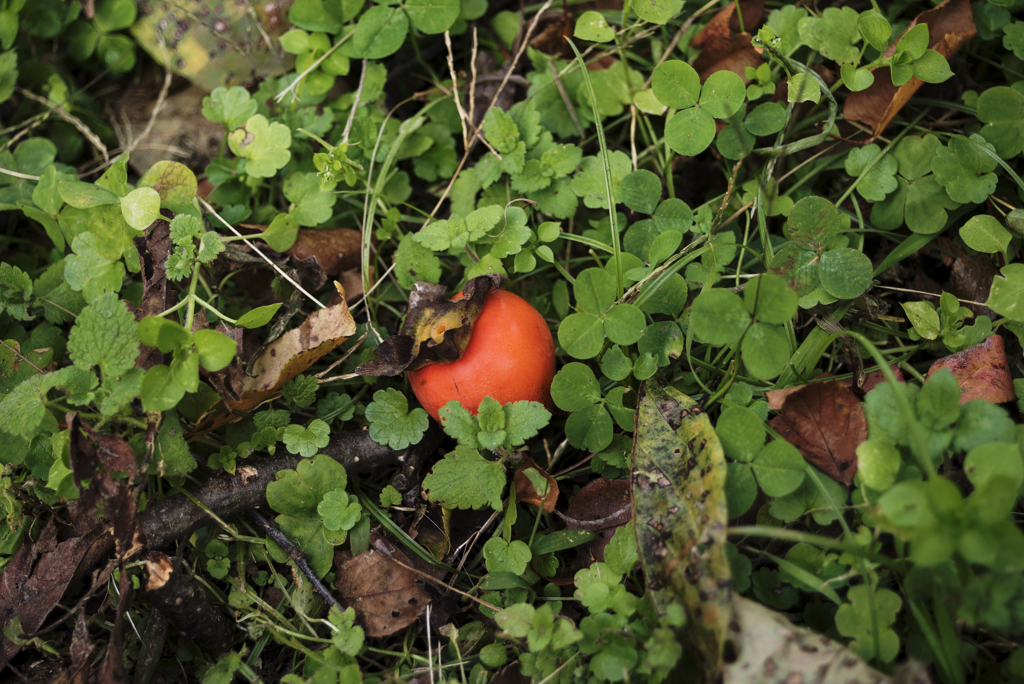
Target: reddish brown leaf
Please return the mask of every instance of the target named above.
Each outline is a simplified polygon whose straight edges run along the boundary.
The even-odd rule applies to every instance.
[[[534,505],[549,513],[554,511],[559,492],[558,484],[551,476],[528,457],[523,457],[523,463],[516,471],[513,479],[517,501]],[[544,493],[538,492],[533,477],[544,483]]]
[[[751,35],[747,33],[742,33],[737,35],[720,37],[710,40],[701,53],[693,63],[693,67],[698,73],[703,83],[711,74],[725,70],[734,72],[747,83],[746,72],[746,67],[756,68],[763,63],[760,54],[762,49],[754,47],[751,43]]]
[[[32,633],[40,627],[47,616],[60,600],[75,574],[78,565],[100,533],[98,528],[86,534],[57,543],[57,529],[52,519],[44,529],[38,541],[34,543],[25,543],[6,565],[0,575],[0,627],[9,627],[13,618],[18,616],[23,633]],[[0,634],[0,655],[6,660],[0,660],[0,667],[18,653],[21,647]]]
[[[325,228],[323,229],[300,229],[294,245],[288,250],[287,254],[300,260],[314,259],[327,277],[338,277],[343,270],[357,267],[360,262],[361,232],[353,229],[345,228]]]
[[[764,10],[764,0],[742,0],[739,2],[740,16],[736,14],[736,3],[731,3],[719,11],[691,42],[691,47],[698,48],[703,47],[716,38],[728,38],[734,33],[743,31],[749,33],[761,20]],[[742,16],[742,27],[740,20]]]
[[[942,368],[948,368],[956,378],[960,388],[962,404],[975,399],[983,399],[992,403],[1001,403],[1015,400],[1016,398],[1006,358],[1003,338],[996,333],[975,346],[935,361],[928,372],[928,377]]]
[[[765,391],[765,398],[768,403],[769,410],[778,411],[783,410],[786,399],[791,395],[809,385],[805,384],[774,390]],[[886,381],[884,374],[880,369],[864,375],[860,389],[864,394],[874,389],[877,385]],[[898,382],[905,382],[901,370],[896,366],[890,366]],[[852,377],[838,381],[844,386],[852,388],[853,384]],[[829,374],[822,373],[813,377],[812,380],[819,380],[833,377]]]
[[[598,535],[580,549],[581,560],[586,566],[595,561],[604,561],[604,549],[610,541],[618,527],[627,523],[633,517],[630,481],[626,480],[599,478],[590,482],[573,498],[566,515],[566,529],[582,529],[595,531]]]
[[[375,535],[371,539],[371,549],[355,557],[346,551],[340,552],[335,557],[336,576],[335,585],[344,604],[354,609],[358,620],[368,637],[379,637],[391,635],[416,621],[431,601],[431,597],[425,589],[425,580],[411,569],[412,565],[406,555],[396,546]]]
[[[919,88],[924,84],[914,76],[901,87],[893,86],[889,67],[873,68],[874,84],[865,90],[849,94],[845,102],[843,115],[846,120],[859,121],[872,128],[872,140],[879,135]],[[907,30],[921,23],[927,24],[929,28],[929,48],[934,49],[948,59],[977,33],[969,0],[946,0],[941,4],[920,14],[908,25]],[[896,52],[897,39],[884,51],[883,57],[889,57]]]
[[[143,295],[139,306],[134,310],[137,322],[148,316],[154,316],[161,313],[170,307],[170,292],[166,276],[166,262],[172,248],[172,243],[169,236],[169,225],[166,221],[158,220],[152,224],[144,237],[134,237],[133,241],[138,251],[143,279]],[[135,363],[136,367],[146,369],[165,362],[169,355],[164,355],[155,347],[142,345]]]
[[[832,478],[848,485],[852,483],[857,469],[856,447],[867,439],[867,423],[863,408],[851,390],[837,381],[810,384],[789,395],[784,402],[782,414],[772,419],[770,423],[781,436],[799,449],[807,461]]]

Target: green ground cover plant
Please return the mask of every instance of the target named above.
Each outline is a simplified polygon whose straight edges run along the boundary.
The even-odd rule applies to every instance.
[[[380,682],[564,682],[863,681],[1007,682],[1024,680],[1024,535],[1020,523],[1024,473],[1024,262],[1024,1],[799,3],[659,0],[522,5],[466,0],[298,0],[282,3],[7,0],[0,11],[0,676],[20,681]],[[436,422],[416,401],[407,372],[460,357],[492,288],[514,291],[540,313],[555,343],[557,373],[543,396],[443,405]],[[206,155],[152,141],[173,97],[190,86],[204,93],[181,133],[207,125],[216,141]],[[156,78],[146,115],[134,129],[117,93]],[[179,156],[150,162],[150,147]]]

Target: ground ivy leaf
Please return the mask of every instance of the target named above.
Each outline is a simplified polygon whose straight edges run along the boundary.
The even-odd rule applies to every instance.
[[[1003,86],[999,86],[988,89],[977,100],[977,117],[985,124],[980,131],[981,136],[995,147],[998,154],[1005,159],[1009,159],[1019,154],[1024,147],[1024,124],[1021,119],[1024,115],[1024,95],[1014,88]],[[1016,25],[1024,28],[1024,23],[1018,21]]]
[[[300,172],[289,175],[283,186],[283,192],[286,198],[293,204],[288,213],[302,226],[312,227],[323,223],[329,219],[333,213],[332,209],[339,195],[321,189],[319,178],[316,173],[308,172]]]
[[[46,415],[45,401],[47,392],[59,383],[61,378],[57,373],[35,375],[17,385],[0,403],[0,423],[5,431],[16,436],[29,437],[34,434]]]
[[[820,18],[809,17],[799,21],[799,33],[803,42],[829,59],[840,63],[855,62],[858,57],[857,43],[861,40],[858,24],[859,13],[851,7],[836,8],[830,7],[825,10]]]
[[[608,209],[603,163],[601,158],[594,156],[582,157],[580,171],[572,179],[570,183],[572,191],[591,209]],[[609,163],[611,168],[612,190],[613,196],[618,197],[621,181],[632,169],[629,157],[621,151],[615,150],[609,154]]]
[[[995,191],[997,178],[993,172],[998,162],[983,151],[979,146],[988,144],[980,136],[972,135],[971,139],[951,138],[946,147],[938,149],[932,161],[932,169],[936,179],[946,190],[950,198],[959,203],[982,203]]]
[[[609,42],[613,40],[616,32],[609,26],[604,18],[600,13],[593,11],[584,12],[584,13],[577,18],[574,31],[574,37],[584,40],[596,42]]]
[[[124,275],[124,267],[116,260],[119,256],[110,258],[102,251],[99,238],[93,233],[87,232],[78,235],[73,239],[72,246],[74,253],[65,258],[64,278],[73,291],[81,292],[87,302],[92,302],[104,294],[120,291]]]
[[[499,537],[492,537],[483,545],[483,553],[487,570],[491,573],[498,572],[510,572],[516,576],[524,573],[532,557],[531,550],[527,544],[518,540],[507,542]]]
[[[877,658],[883,662],[891,662],[900,651],[900,639],[892,628],[903,602],[897,593],[887,589],[877,589],[872,603],[869,594],[873,589],[867,585],[858,585],[850,588],[847,597],[850,603],[844,603],[835,614],[835,626],[842,635],[853,638],[850,647],[867,660]],[[880,652],[875,652],[875,638],[872,632],[872,624],[876,618],[879,631],[877,636]]]
[[[993,279],[988,299],[985,304],[994,311],[1014,321],[1024,321],[1024,263],[1012,263],[999,270],[1003,277],[998,276]]]
[[[861,147],[856,147],[850,151],[845,162],[845,168],[847,173],[856,178],[861,176],[870,165],[874,164],[857,185],[858,194],[872,202],[879,202],[885,199],[886,195],[897,189],[897,183],[895,177],[899,164],[893,155],[887,154],[878,159],[882,152],[878,145],[872,144]]]
[[[496,107],[488,110],[483,122],[482,127],[485,139],[502,155],[512,153],[516,148],[520,139],[519,129],[512,117],[501,109]]]
[[[32,319],[28,312],[28,306],[32,303],[33,287],[31,278],[21,269],[4,261],[0,266],[0,311],[7,313],[17,320],[27,321]]]
[[[326,422],[319,419],[313,419],[307,428],[295,423],[284,428],[283,441],[289,453],[298,454],[305,458],[309,458],[315,455],[319,449],[326,447],[330,440],[329,435],[330,429]]]
[[[357,498],[348,494],[343,490],[335,489],[326,493],[317,507],[317,512],[323,519],[324,527],[331,531],[346,530],[351,530],[359,520],[362,510]]]
[[[215,88],[209,95],[203,98],[202,107],[202,115],[212,122],[222,124],[229,131],[244,126],[247,120],[257,113],[257,104],[246,89],[240,86],[233,86],[229,88],[221,87]]]
[[[291,157],[291,130],[284,124],[277,122],[270,123],[263,115],[257,114],[250,117],[245,123],[245,127],[231,132],[228,137],[228,143],[233,153],[248,160],[246,167],[246,174],[259,178],[268,178],[273,176],[288,163]]]
[[[447,508],[464,509],[477,509],[487,505],[498,512],[502,509],[501,495],[506,483],[506,478],[503,466],[499,463],[486,460],[474,449],[460,445],[434,466],[430,474],[424,478],[423,486],[427,491],[430,500]]]
[[[402,393],[392,388],[385,390],[378,390],[374,395],[374,401],[366,407],[365,414],[369,424],[369,434],[376,443],[386,445],[395,450],[401,450],[420,441],[429,424],[429,416],[421,407],[408,411],[408,401]]]
[[[107,293],[97,299],[82,311],[68,337],[68,353],[77,366],[83,368],[97,366],[104,378],[117,378],[133,367],[139,351],[139,339],[134,316],[114,293]]]

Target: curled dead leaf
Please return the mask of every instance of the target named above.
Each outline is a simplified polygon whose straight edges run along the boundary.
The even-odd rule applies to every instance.
[[[907,83],[899,87],[893,85],[889,67],[872,69],[874,83],[864,91],[850,93],[845,102],[843,115],[846,120],[862,122],[872,129],[871,140],[879,135],[924,82],[913,76]],[[929,48],[935,50],[948,59],[978,33],[974,23],[970,0],[946,0],[934,8],[921,13],[908,25],[907,31],[919,24],[927,24],[929,28]],[[894,54],[899,40],[895,40],[884,53],[885,58]]]
[[[513,479],[517,501],[533,505],[549,513],[554,511],[559,492],[558,484],[553,477],[535,463],[532,459],[524,456],[523,463],[516,471]]]
[[[356,325],[346,303],[342,301],[336,305],[313,312],[301,325],[286,332],[265,348],[252,366],[253,376],[244,376],[240,398],[226,397],[206,411],[186,438],[194,439],[220,426],[241,419],[239,414],[251,411],[265,401],[278,395],[284,385],[341,344],[355,333]]]
[[[358,366],[356,373],[369,376],[395,376],[406,370],[415,370],[434,363],[449,363],[460,358],[468,345],[474,324],[488,295],[499,288],[505,277],[493,274],[478,277],[468,282],[462,291],[463,297],[456,301],[447,300],[444,286],[417,281],[411,294],[406,320],[400,332],[386,339],[374,350],[379,358]]]
[[[945,368],[949,369],[957,380],[961,393],[961,405],[975,399],[983,399],[992,403],[1001,403],[1015,400],[1016,396],[1006,357],[1003,338],[996,333],[973,347],[935,361],[927,372],[929,378],[940,369]]]

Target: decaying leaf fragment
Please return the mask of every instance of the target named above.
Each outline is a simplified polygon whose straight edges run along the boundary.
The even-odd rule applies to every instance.
[[[725,546],[727,507],[724,489],[726,470],[723,448],[706,414],[693,400],[670,387],[660,388],[656,382],[648,381],[641,387],[633,446],[631,479],[636,536],[650,591],[658,612],[664,614],[672,604],[682,603],[690,620],[686,631],[695,634],[708,681],[715,681],[720,670],[732,605],[731,574]]]
[[[786,397],[781,414],[772,419],[770,424],[785,439],[796,447],[808,462],[830,477],[847,485],[852,484],[857,468],[856,446],[867,439],[867,423],[863,407],[851,389],[834,380],[806,385]]]
[[[928,684],[930,680],[925,666],[910,660],[891,678],[873,669],[856,653],[839,643],[805,628],[795,626],[782,615],[756,602],[737,596],[734,601],[732,622],[729,636],[737,651],[737,658],[723,668],[722,684],[759,684],[773,682],[815,682],[821,684],[845,684],[858,681],[863,684],[887,684],[896,680],[907,684]]]
[[[846,120],[859,121],[871,127],[872,131],[871,140],[880,135],[889,123],[922,85],[923,81],[914,77],[900,87],[893,86],[889,66],[871,70],[875,77],[873,84],[865,90],[849,94],[845,102],[843,115]],[[970,0],[946,0],[933,9],[920,13],[907,27],[907,31],[919,24],[927,24],[929,29],[928,48],[938,52],[948,59],[978,33],[974,23]],[[898,38],[886,50],[883,56],[888,57],[895,53]]]
[[[384,340],[375,350],[379,358],[361,365],[355,370],[358,374],[372,376],[395,376],[406,370],[415,370],[434,363],[449,363],[461,357],[469,342],[473,327],[488,295],[502,286],[504,276],[492,274],[473,278],[464,286],[462,298],[456,301],[447,300],[445,287],[418,281],[411,292],[408,314],[400,332]]]
[[[314,312],[299,327],[291,329],[265,348],[260,356],[252,366],[253,375],[244,377],[240,398],[224,398],[207,410],[186,438],[193,439],[222,425],[239,420],[238,412],[249,412],[265,401],[276,396],[286,384],[354,334],[356,330],[356,325],[345,301]]]
[[[1006,357],[1003,338],[996,333],[980,343],[962,351],[935,361],[927,373],[929,378],[940,369],[947,368],[952,372],[960,388],[962,404],[975,399],[984,399],[992,403],[1001,403],[1015,400],[1016,396]]]

